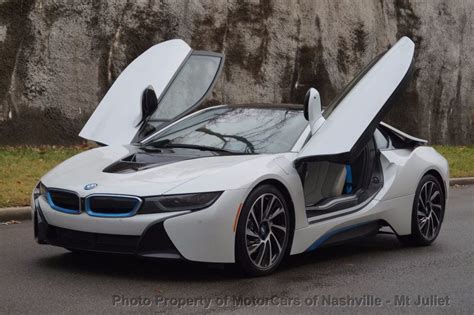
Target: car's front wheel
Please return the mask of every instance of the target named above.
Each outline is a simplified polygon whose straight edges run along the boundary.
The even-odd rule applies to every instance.
[[[236,234],[236,261],[241,270],[250,275],[257,276],[268,275],[277,269],[287,252],[292,231],[291,229],[289,208],[283,194],[275,187],[271,185],[262,185],[253,190],[248,197],[243,206],[240,214]]]
[[[445,209],[445,197],[441,184],[437,178],[432,175],[428,174],[421,179],[416,191],[412,211],[412,232],[410,235],[398,237],[401,242],[407,245],[422,246],[431,244],[436,239],[438,235],[443,221]]]

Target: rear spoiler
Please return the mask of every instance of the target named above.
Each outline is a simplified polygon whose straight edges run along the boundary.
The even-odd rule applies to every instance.
[[[403,141],[412,146],[415,146],[426,145],[428,141],[424,139],[418,138],[405,133],[402,131],[390,125],[380,121],[379,126],[386,130],[396,134],[396,135],[400,137]]]

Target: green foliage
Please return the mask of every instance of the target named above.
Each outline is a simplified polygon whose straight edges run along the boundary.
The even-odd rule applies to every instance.
[[[433,147],[440,153],[448,160],[450,169],[450,173],[451,177],[470,177],[474,176],[474,145],[466,146],[444,146],[438,145]]]
[[[61,162],[74,155],[87,149],[83,147],[68,147],[44,146],[42,147],[0,147],[0,207],[9,207],[29,205],[31,194],[35,185],[41,176]]]

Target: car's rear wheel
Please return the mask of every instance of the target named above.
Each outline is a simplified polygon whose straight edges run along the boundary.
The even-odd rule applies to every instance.
[[[249,275],[258,276],[268,275],[276,270],[287,253],[289,247],[288,243],[292,232],[291,221],[288,205],[282,193],[275,187],[271,185],[263,185],[258,187],[250,193],[241,210],[238,223],[236,237],[236,260],[237,264],[243,272]]]
[[[412,234],[405,236],[399,236],[399,240],[405,244],[415,246],[425,246],[430,244],[437,238],[443,221],[445,209],[445,197],[441,184],[437,178],[429,174],[423,177],[418,186],[415,195],[412,212]]]

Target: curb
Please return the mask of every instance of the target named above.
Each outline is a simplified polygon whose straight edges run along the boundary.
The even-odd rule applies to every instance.
[[[0,208],[0,222],[8,221],[13,220],[30,220],[31,218],[31,207],[15,207],[11,208]]]
[[[451,178],[450,181],[450,186],[459,185],[474,185],[474,177],[463,177],[461,178]]]
[[[11,208],[0,208],[0,222],[8,221],[13,220],[31,220],[31,207],[13,207]],[[474,177],[464,177],[462,178],[454,178],[450,179],[450,186],[461,185],[474,185]]]

